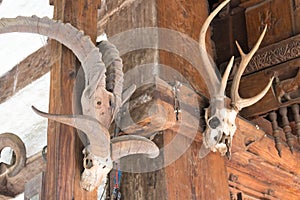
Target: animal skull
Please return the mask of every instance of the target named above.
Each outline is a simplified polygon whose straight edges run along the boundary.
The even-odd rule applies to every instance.
[[[210,105],[205,112],[205,119],[207,127],[204,133],[203,144],[200,150],[200,158],[204,157],[211,151],[215,152],[218,151],[223,155],[227,155],[230,159],[232,141],[236,128],[235,120],[239,111],[243,108],[254,104],[264,97],[271,86],[274,77],[271,78],[267,86],[258,94],[252,98],[244,99],[239,96],[238,90],[241,77],[246,67],[258,48],[266,32],[267,28],[266,26],[257,42],[251,51],[247,54],[244,53],[238,43],[236,42],[237,47],[241,56],[241,62],[234,77],[231,90],[231,103],[228,107],[226,104],[226,99],[225,90],[230,71],[233,65],[234,57],[232,57],[228,64],[221,81],[217,77],[215,70],[215,64],[212,63],[206,50],[205,38],[208,27],[212,20],[223,7],[231,1],[229,0],[224,0],[208,17],[201,28],[199,43],[200,51],[200,55],[204,66],[206,66],[207,71],[205,72],[204,77],[209,77],[210,80],[206,80],[209,85],[208,88],[211,96]]]
[[[59,21],[54,21],[46,17],[40,18],[33,16],[34,17],[0,18],[0,33],[22,32],[42,34],[56,40],[68,47],[77,57],[81,63],[84,72],[85,86],[81,96],[81,114],[75,115],[61,115],[44,113],[33,107],[33,110],[38,114],[49,119],[74,127],[86,134],[89,143],[84,144],[86,148],[83,150],[84,156],[84,163],[85,169],[81,178],[81,184],[83,188],[90,191],[98,187],[112,168],[112,162],[130,154],[144,154],[149,157],[153,158],[159,155],[159,149],[153,142],[146,138],[138,136],[121,136],[116,139],[110,140],[110,136],[108,129],[111,123],[115,118],[122,104],[123,77],[122,66],[122,61],[115,46],[107,41],[102,41],[97,48],[90,39],[90,38],[74,27],[70,24],[65,24]],[[134,91],[135,87],[131,87],[132,91],[126,92],[127,96],[123,98],[123,102],[127,100]]]
[[[81,181],[80,183],[82,188],[84,188],[90,191],[94,190],[96,186],[99,186],[105,179],[107,175],[111,170],[113,167],[113,163],[110,157],[104,158],[99,157],[90,152],[88,147],[86,147],[83,151],[84,157],[83,162],[84,170],[81,176]]]

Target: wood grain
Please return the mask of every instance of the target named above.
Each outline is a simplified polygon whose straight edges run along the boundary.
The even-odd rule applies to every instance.
[[[80,187],[80,174],[82,170],[82,146],[76,132],[73,128],[50,121],[48,127],[48,137],[47,141],[48,151],[47,158],[46,189],[45,199],[97,199],[97,191],[87,192]],[[51,71],[50,104],[49,112],[60,114],[72,114],[72,101],[74,84],[77,70],[79,66],[78,62],[72,52],[57,42],[51,41],[52,53],[54,57],[58,57],[57,61],[53,64]],[[64,22],[69,22],[74,26],[88,34],[95,43],[96,35],[97,13],[98,2],[91,0],[86,1],[82,0],[76,1],[68,0],[64,1],[54,0],[55,9],[54,10],[54,19],[58,19]]]

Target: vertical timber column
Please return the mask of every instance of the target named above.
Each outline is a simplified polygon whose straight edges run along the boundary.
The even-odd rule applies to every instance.
[[[165,168],[165,175],[168,197],[169,200],[191,199],[196,200],[205,200],[209,199],[214,200],[223,200],[230,199],[229,187],[227,177],[227,173],[224,160],[219,153],[211,153],[203,159],[199,159],[199,150],[202,144],[198,142],[193,142],[188,150],[180,158],[170,165]],[[204,21],[208,15],[208,0],[189,0],[185,1],[177,0],[157,0],[157,9],[158,26],[178,31],[183,33],[194,39],[195,41],[199,41],[200,30]],[[167,52],[160,52],[159,56],[160,60],[160,63],[174,67],[184,75],[198,92],[207,95],[205,90],[203,87],[203,80],[196,75],[200,72],[194,72],[195,67],[188,65],[181,59]],[[168,130],[168,134],[164,134],[164,143],[169,143],[177,133],[173,133]],[[210,41],[210,34],[208,34],[207,41],[208,48],[211,47]],[[185,45],[185,44],[178,41],[178,45]],[[207,52],[211,52],[210,48]]]
[[[88,192],[80,188],[80,174],[82,170],[82,145],[75,129],[49,120],[47,144],[48,148],[47,159],[47,167],[45,191],[44,199],[51,200],[67,200],[78,199],[82,200],[91,199],[97,199],[97,191]],[[58,59],[52,67],[51,72],[50,101],[49,112],[60,114],[73,114],[72,101],[73,89],[77,72],[80,65],[79,62],[71,51],[64,46],[55,41],[51,41],[52,53],[58,55]],[[97,20],[97,15],[101,0],[50,0],[50,4],[54,5],[54,19],[70,23],[74,26],[83,31],[92,38],[92,42],[96,40]]]
[[[121,186],[122,199],[139,200],[215,200],[225,200],[230,199],[226,168],[223,157],[216,153],[211,153],[205,158],[200,160],[198,155],[202,143],[197,142],[193,142],[189,149],[177,160],[168,166],[158,171],[141,174],[135,173],[122,173]],[[99,32],[105,31],[110,36],[135,28],[144,27],[157,27],[166,28],[185,33],[196,41],[198,41],[201,27],[208,14],[208,0],[188,0],[184,1],[180,0],[121,0],[119,1],[106,1],[107,9],[103,14],[99,22]],[[199,93],[208,96],[206,87],[200,73],[186,61],[179,57],[170,53],[158,50],[140,49],[122,56],[125,72],[138,65],[158,62],[171,67],[179,71]],[[155,137],[154,142],[161,146],[170,142],[177,133],[167,130],[161,135]],[[140,75],[146,80],[148,80],[143,76],[155,74],[150,70],[154,69],[159,77],[164,77],[166,72],[158,71],[155,67]],[[164,152],[164,157],[168,156],[168,152]],[[177,45],[184,45],[179,40]],[[206,40],[210,43],[209,35]],[[144,163],[139,163],[142,167]]]

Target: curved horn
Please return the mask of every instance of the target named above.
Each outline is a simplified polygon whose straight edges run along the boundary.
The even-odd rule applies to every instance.
[[[265,35],[267,29],[267,25],[266,25],[263,31],[258,40],[252,49],[248,54],[245,54],[238,43],[237,41],[236,43],[237,47],[241,56],[241,62],[238,68],[238,70],[235,76],[234,77],[232,84],[231,93],[232,102],[232,106],[239,110],[240,110],[245,107],[247,107],[254,104],[264,97],[270,88],[272,84],[274,77],[271,78],[268,84],[260,93],[255,96],[251,98],[245,99],[241,98],[238,92],[241,78],[244,71],[251,59],[258,49]]]
[[[108,41],[103,41],[99,42],[98,47],[102,55],[102,59],[107,69],[107,74],[106,72],[107,78],[106,89],[114,94],[115,98],[115,102],[113,114],[113,120],[114,118],[116,113],[118,112],[120,107],[122,103],[122,96],[124,76],[122,69],[123,69],[122,59],[120,57],[119,52],[115,46],[116,45],[114,45]]]
[[[117,137],[111,140],[112,146],[112,152],[111,156],[113,161],[115,161],[125,156],[136,154],[144,154],[148,157],[150,158],[154,158],[158,156],[159,154],[159,149],[154,142],[144,137],[135,135],[127,135],[123,136]]]
[[[230,0],[226,0],[219,5],[208,17],[203,24],[200,32],[199,43],[200,52],[200,56],[204,65],[207,70],[204,75],[209,83],[207,86],[209,90],[211,97],[215,95],[218,95],[220,90],[220,81],[217,76],[215,70],[215,64],[211,60],[208,53],[206,49],[206,41],[205,43],[206,35],[207,31],[210,24],[213,19],[218,13],[222,8],[230,2]],[[224,95],[225,94],[221,95],[224,96]]]
[[[39,18],[35,16],[29,17],[20,17],[15,18],[4,18],[0,19],[0,33],[23,32],[40,34],[56,40],[63,44],[71,50],[77,57],[81,63],[83,67],[86,77],[86,81],[95,82],[101,77],[105,78],[105,67],[101,59],[101,55],[96,47],[91,40],[89,36],[84,35],[83,31],[80,31],[68,23],[65,24],[59,21],[54,21],[46,17],[42,18]]]
[[[84,132],[87,136],[90,142],[90,150],[93,154],[97,156],[106,158],[110,153],[110,136],[107,129],[100,123],[95,119],[91,117],[84,115],[62,115],[50,114],[42,112],[37,109],[33,106],[32,105],[32,109],[39,115],[46,118],[65,124],[76,128]]]
[[[4,149],[2,148],[8,147],[12,148],[14,152],[16,157],[15,159],[15,163],[10,167],[9,166],[8,176],[12,177],[16,175],[25,167],[26,161],[26,149],[24,144],[20,138],[16,135],[11,133],[2,133],[4,134],[0,134],[0,152]]]

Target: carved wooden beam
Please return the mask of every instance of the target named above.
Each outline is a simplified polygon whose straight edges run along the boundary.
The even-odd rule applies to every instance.
[[[275,74],[275,79],[271,88],[267,93],[264,98],[255,104],[242,110],[241,115],[246,118],[261,115],[277,109],[280,107],[288,107],[294,104],[300,104],[300,87],[299,73],[300,59],[294,59],[275,66],[267,68],[253,74],[246,75],[242,78],[240,86],[240,93],[242,97],[250,97],[256,94],[262,90],[268,82],[270,76]],[[228,96],[230,91],[227,91]]]
[[[184,135],[191,139],[195,139],[198,141],[202,141],[202,136],[198,134],[192,134],[188,129],[196,128],[196,133],[198,130],[202,131],[204,121],[200,120],[200,108],[208,104],[206,98],[197,94],[189,87],[184,84],[180,86],[180,90],[178,92],[178,96],[176,97],[173,90],[175,82],[169,84],[158,78],[156,78],[155,83],[140,88],[135,92],[130,101],[127,109],[122,112],[120,127],[123,132],[127,134],[135,134],[148,137],[162,130],[170,129],[174,131],[181,130],[179,133]],[[176,102],[177,100],[180,108],[176,112]]]

